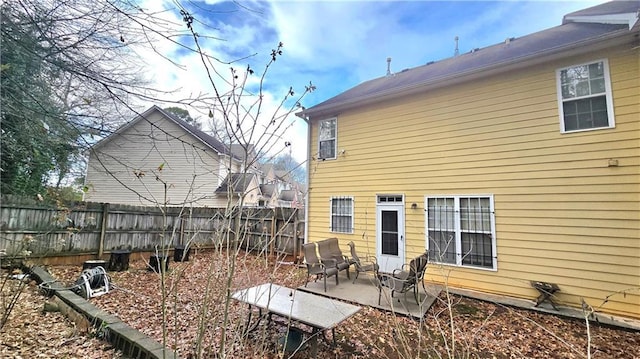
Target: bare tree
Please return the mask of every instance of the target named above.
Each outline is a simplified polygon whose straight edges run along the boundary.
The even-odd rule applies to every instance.
[[[238,348],[231,341],[242,339],[237,333],[229,331],[234,318],[229,315],[235,270],[247,236],[251,213],[239,214],[247,208],[249,194],[254,188],[237,186],[256,174],[261,156],[272,156],[287,150],[289,145],[282,136],[292,125],[293,112],[297,110],[305,95],[315,89],[311,82],[299,90],[290,87],[273,105],[267,101],[265,81],[270,70],[284,53],[284,44],[277,43],[270,52],[259,56],[228,60],[217,59],[207,52],[207,42],[220,40],[206,34],[209,29],[178,2],[173,2],[173,12],[179,11],[182,24],[173,23],[164,11],[154,12],[139,8],[137,3],[124,0],[13,0],[2,4],[2,17],[11,21],[11,26],[2,29],[4,51],[5,40],[11,42],[14,48],[24,50],[25,57],[41,64],[36,75],[43,80],[50,92],[40,98],[29,97],[28,90],[11,95],[31,100],[17,101],[9,114],[25,121],[24,109],[41,115],[45,127],[68,128],[70,132],[63,136],[78,155],[100,139],[112,134],[117,125],[141,113],[140,109],[149,102],[162,103],[167,107],[184,106],[205,114],[217,124],[218,137],[224,140],[227,167],[239,169],[225,174],[228,181],[225,212],[219,218],[211,219],[220,223],[219,230],[206,243],[225,257],[226,267],[222,270],[212,263],[209,279],[200,307],[200,331],[191,356],[202,357],[217,352],[221,358]],[[186,186],[188,194],[181,201],[181,215],[189,211],[200,195],[195,191],[194,184],[201,172],[197,172],[183,183],[172,183],[166,175],[165,163],[148,163],[145,169],[135,168],[124,158],[109,158],[108,154],[101,153],[97,163],[115,162],[135,175],[127,178],[107,169],[107,173],[119,182],[123,190],[147,199],[165,213],[165,231],[159,235],[155,253],[166,258],[175,243],[176,228],[168,228],[166,216],[170,203],[167,195],[174,186]],[[162,41],[197,55],[207,78],[208,93],[190,98],[170,99],[170,92],[152,86],[142,77],[144,65],[138,53],[145,51],[166,57],[156,46]],[[172,332],[169,326],[171,309],[178,305],[178,299],[171,295],[180,281],[160,265],[159,278],[162,298],[163,344],[168,344]],[[154,180],[144,186],[160,186],[163,195],[151,196],[149,191],[133,189],[132,181],[141,181],[145,176]],[[154,128],[165,138],[178,141],[183,147],[197,153],[200,148],[165,130]],[[215,334],[216,328],[220,328],[220,342],[208,352],[206,339]],[[70,169],[69,165],[57,167],[54,171],[59,183]],[[17,87],[34,81],[32,76],[15,76]],[[246,64],[250,58],[266,64],[257,68]],[[276,267],[265,260],[265,270],[276,271]],[[163,58],[172,66],[181,66],[168,57]],[[34,46],[24,46],[26,39],[33,42]],[[266,257],[268,253],[264,248],[260,252]],[[69,154],[65,160],[75,162]],[[156,145],[149,151],[160,151]],[[3,63],[3,77],[6,66],[12,65]],[[240,160],[240,166],[230,163]]]
[[[145,75],[145,54],[163,55],[156,47],[161,40],[188,49],[188,45],[178,41],[189,33],[180,30],[161,13],[148,12],[138,6],[137,2],[125,0],[8,0],[1,5],[2,32],[2,143],[3,193],[17,193],[32,195],[42,192],[42,188],[52,183],[57,186],[71,173],[76,176],[83,172],[83,153],[88,147],[109,134],[150,102],[167,102],[172,92],[154,87]],[[20,182],[31,178],[35,183],[26,187]],[[170,66],[179,66],[166,57],[165,62]],[[40,154],[39,162],[34,162],[33,153]],[[30,143],[42,144],[36,151]],[[189,103],[189,99],[173,101]],[[20,132],[26,128],[32,130]]]

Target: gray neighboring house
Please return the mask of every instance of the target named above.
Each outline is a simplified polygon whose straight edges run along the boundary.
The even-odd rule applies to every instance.
[[[153,106],[96,144],[90,150],[85,183],[89,189],[84,199],[88,201],[150,206],[162,204],[166,201],[169,206],[189,205],[215,207],[225,207],[227,203],[227,195],[219,190],[220,186],[229,181],[228,175],[232,181],[241,177],[234,175],[247,172],[249,178],[254,178],[259,171],[255,168],[245,169],[238,146],[227,146],[199,129],[156,106]],[[259,199],[259,185],[256,179],[253,185],[244,186],[242,190],[249,192],[245,200],[246,206],[256,206]]]

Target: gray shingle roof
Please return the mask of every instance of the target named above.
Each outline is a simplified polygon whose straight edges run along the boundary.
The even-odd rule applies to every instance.
[[[334,116],[346,109],[384,99],[398,97],[406,94],[446,85],[500,71],[504,71],[510,67],[523,65],[525,61],[532,61],[541,57],[549,56],[573,49],[577,49],[589,44],[605,41],[629,33],[628,25],[578,22],[568,22],[562,25],[521,37],[508,39],[503,42],[454,57],[420,66],[397,73],[367,81],[323,102],[298,113],[299,117],[312,116]],[[585,12],[590,11],[601,13],[628,11],[640,9],[640,1],[619,1],[607,3],[581,11]]]
[[[154,110],[158,111],[184,129],[193,135],[201,141],[206,144],[213,149],[222,154],[228,154],[232,153],[228,147],[228,146],[219,141],[212,136],[172,114],[172,113],[164,110],[158,106],[154,105],[150,110]],[[144,112],[147,113],[149,110]]]
[[[296,198],[296,194],[294,190],[284,190],[280,192],[279,200],[286,201],[290,202],[295,200]]]
[[[231,144],[230,149],[231,154],[235,157],[239,159],[245,159],[245,157],[250,156],[254,156],[255,152],[255,146],[252,144],[245,145],[239,144]],[[253,158],[249,158],[250,160]]]
[[[232,173],[226,177],[220,185],[216,190],[215,193],[222,194],[230,192],[230,191],[237,194],[242,194],[246,192],[251,189],[250,187],[252,180],[255,175],[250,173]]]
[[[276,187],[276,185],[274,184],[262,184],[261,186],[260,184],[260,189],[263,195],[264,196],[270,198],[274,194]]]

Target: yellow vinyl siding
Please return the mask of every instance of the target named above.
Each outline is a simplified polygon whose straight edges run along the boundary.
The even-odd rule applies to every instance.
[[[422,252],[426,246],[424,198],[431,195],[494,195],[497,244],[497,271],[430,265],[430,280],[442,281],[445,273],[451,286],[532,299],[538,294],[529,284],[530,279],[557,283],[561,289],[558,295],[560,302],[578,307],[582,298],[596,307],[610,294],[633,288],[629,293],[613,295],[600,311],[640,318],[640,116],[639,51],[627,47],[566,59],[528,69],[425,92],[421,94],[350,110],[337,115],[337,149],[346,151],[336,159],[310,163],[309,240],[337,236],[345,246],[351,240],[375,254],[376,237],[376,194],[395,193],[405,195],[406,261]],[[609,60],[616,128],[561,134],[555,69],[605,58]],[[355,231],[352,235],[329,233],[329,197],[354,196]],[[314,117],[311,130],[311,153],[317,152],[317,125]],[[609,167],[609,159],[618,160],[618,166]]]

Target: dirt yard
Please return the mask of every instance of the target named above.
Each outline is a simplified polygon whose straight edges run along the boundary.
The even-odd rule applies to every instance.
[[[145,258],[132,256],[129,271],[109,273],[115,289],[106,295],[89,300],[97,306],[120,317],[131,326],[177,350],[181,358],[192,358],[196,352],[206,358],[217,357],[224,338],[224,356],[232,358],[278,358],[282,354],[276,344],[286,331],[285,325],[262,326],[247,341],[238,334],[246,316],[246,307],[232,301],[225,311],[226,274],[235,265],[232,291],[267,282],[293,287],[304,284],[306,270],[297,266],[242,253],[233,263],[218,253],[192,253],[190,262],[171,263],[164,290],[167,294],[166,309],[162,311],[162,289],[158,274],[147,270]],[[319,358],[436,358],[587,358],[588,337],[585,322],[454,296],[449,307],[446,297],[442,296],[421,322],[365,307],[336,330],[336,348],[323,341],[319,341]],[[41,311],[47,298],[38,294],[37,288],[32,281],[12,314],[10,321],[0,334],[0,356],[11,358],[118,358],[119,354],[95,336],[95,331],[84,332],[60,314]],[[590,330],[592,358],[640,358],[640,333],[591,324]],[[63,283],[72,284],[81,272],[81,266],[49,267],[51,273]],[[292,357],[305,359],[310,354],[305,349]]]

